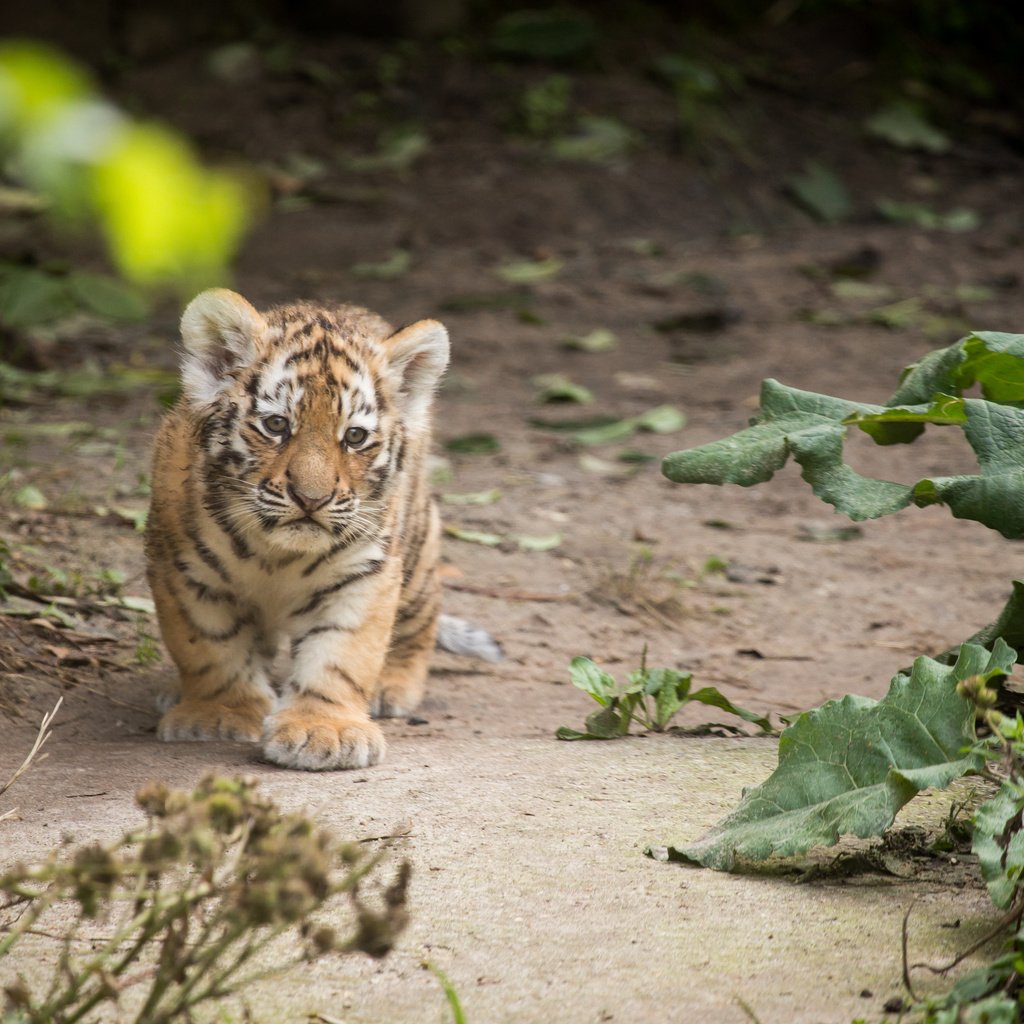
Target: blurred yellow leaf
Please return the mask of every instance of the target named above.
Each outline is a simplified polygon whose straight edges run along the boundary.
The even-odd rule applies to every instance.
[[[248,221],[246,195],[241,180],[225,172],[204,170],[195,160],[186,142],[156,125],[135,124],[125,128],[104,160],[93,169],[93,194],[114,259],[122,273],[140,283],[151,284],[170,279],[184,280],[195,286],[212,282],[226,265]]]

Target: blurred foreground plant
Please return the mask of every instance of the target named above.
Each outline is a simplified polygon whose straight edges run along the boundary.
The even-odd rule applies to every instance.
[[[202,168],[186,141],[169,129],[132,120],[97,94],[87,76],[69,59],[43,46],[27,42],[9,42],[0,46],[0,155],[7,160],[6,170],[40,196],[46,209],[67,223],[96,222],[120,271],[135,283],[151,286],[174,286],[184,291],[219,281],[249,221],[251,201],[239,176]]]
[[[42,865],[18,865],[0,877],[0,964],[52,919],[62,938],[57,967],[43,986],[21,973],[5,987],[8,1007],[2,1021],[19,1024],[92,1020],[102,1004],[118,1004],[119,1018],[154,1024],[189,1018],[199,1003],[227,998],[251,982],[333,952],[386,956],[407,921],[405,898],[410,869],[403,861],[376,908],[365,902],[359,886],[380,862],[356,844],[340,843],[300,814],[282,814],[270,799],[258,793],[255,780],[208,777],[191,793],[148,783],[136,796],[150,824],[109,846],[95,844],[78,847],[68,856],[56,850]],[[354,919],[347,935],[312,917],[342,894],[348,897]],[[86,921],[99,921],[104,936],[82,935]],[[272,956],[259,956],[277,939]]]

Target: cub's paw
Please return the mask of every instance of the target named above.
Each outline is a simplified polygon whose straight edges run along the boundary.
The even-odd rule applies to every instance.
[[[388,718],[405,717],[412,713],[421,702],[423,697],[427,672],[427,665],[425,661],[422,665],[394,667],[386,665],[381,678],[378,691],[371,703],[371,713],[374,718]]]
[[[260,740],[263,729],[263,722],[270,709],[270,702],[265,700],[254,700],[243,705],[226,705],[215,701],[183,700],[166,712],[161,719],[157,731],[159,738],[165,741],[194,741],[224,739],[253,742]]]
[[[379,727],[364,716],[340,711],[325,713],[323,709],[313,710],[304,706],[291,706],[278,711],[267,720],[263,735],[263,752],[267,759],[282,766],[314,771],[338,769],[363,768],[378,763],[383,757],[386,747],[384,737]]]
[[[410,704],[396,702],[393,698],[381,693],[376,696],[371,703],[370,713],[373,718],[399,718],[408,716],[415,708],[417,701]]]

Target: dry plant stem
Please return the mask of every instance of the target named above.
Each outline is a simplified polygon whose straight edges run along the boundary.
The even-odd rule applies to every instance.
[[[937,966],[922,962],[914,963],[909,969],[923,968],[934,974],[944,974],[958,965],[965,959],[997,937],[1015,920],[1019,920],[1024,913],[1024,896],[1019,895],[1012,905],[997,921],[995,925],[978,940],[945,965]]]
[[[34,760],[42,761],[48,755],[44,753],[40,756],[39,752],[51,734],[50,727],[62,704],[63,698],[61,695],[51,711],[44,715],[39,727],[34,743],[22,763],[7,782],[0,787],[0,797],[4,794],[30,766]],[[14,814],[17,808],[12,808],[0,816],[0,822]]]
[[[903,917],[901,933],[902,967],[902,976],[904,985],[911,998],[915,1003],[919,1001],[918,997],[915,992],[911,980],[908,953],[908,928],[909,918],[913,908],[912,904],[906,911]]]

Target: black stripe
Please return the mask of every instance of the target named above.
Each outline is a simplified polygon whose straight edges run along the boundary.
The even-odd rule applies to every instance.
[[[316,559],[302,571],[303,578],[309,577],[322,565],[337,554],[347,549],[350,545],[346,542],[342,542],[334,545]]]
[[[347,627],[335,624],[315,626],[308,630],[300,636],[293,639],[291,643],[291,655],[293,659],[297,656],[299,650],[304,643],[311,637],[329,632],[346,633],[352,631]]]
[[[219,558],[199,536],[194,524],[189,523],[186,527],[186,536],[192,544],[196,554],[205,565],[213,571],[226,583],[230,585],[233,581],[223,563]]]
[[[396,623],[404,623],[418,616],[430,600],[436,593],[436,589],[431,586],[423,585],[410,601],[406,601],[399,609],[396,618]],[[428,584],[434,581],[428,579]]]
[[[366,563],[362,569],[315,591],[307,603],[297,610],[291,613],[293,617],[307,614],[315,609],[329,596],[338,592],[351,584],[380,572],[386,563],[382,558]]]
[[[200,601],[215,602],[227,602],[233,606],[237,606],[237,600],[234,594],[229,591],[209,586],[194,578],[186,571],[182,571],[182,576],[186,584]]]

